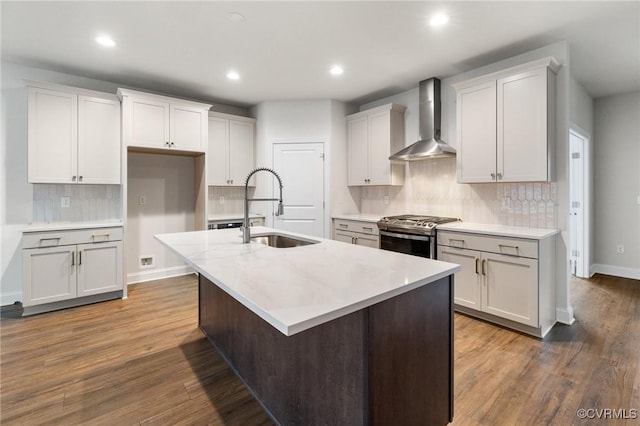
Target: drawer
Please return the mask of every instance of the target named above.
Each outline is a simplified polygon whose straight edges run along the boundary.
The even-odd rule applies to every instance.
[[[52,231],[25,233],[22,240],[24,249],[34,248],[51,247],[79,244],[96,243],[112,241],[120,241],[123,237],[123,227],[111,227],[109,228],[97,228],[57,231]]]
[[[515,256],[538,259],[538,241],[534,240],[515,238],[484,235],[464,233],[448,231],[437,231],[437,241],[438,245],[454,247]]]
[[[334,219],[334,229],[337,231],[349,231],[356,232],[373,235],[378,235],[379,231],[377,225],[374,223],[340,219]]]

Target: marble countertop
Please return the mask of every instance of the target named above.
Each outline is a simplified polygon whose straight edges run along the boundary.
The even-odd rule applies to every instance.
[[[285,335],[289,336],[375,304],[452,274],[460,270],[459,265],[325,239],[284,232],[265,227],[253,227],[252,235],[274,232],[315,240],[320,243],[292,248],[273,248],[257,243],[243,244],[239,229],[203,231],[155,235],[157,239],[182,258],[185,262]]]
[[[32,224],[25,226],[22,230],[23,233],[35,232],[54,231],[81,229],[116,227],[123,227],[123,222],[82,222],[78,223],[70,222],[65,222],[63,223],[44,223]]]
[[[331,216],[334,219],[339,219],[359,221],[366,222],[377,223],[382,217],[381,215],[353,214],[335,214]]]
[[[208,215],[208,221],[230,221],[243,220],[244,216],[244,213],[234,214],[226,213],[224,214],[214,214]],[[250,219],[261,218],[265,218],[265,216],[260,214],[251,213],[248,215]]]
[[[559,230],[555,229],[531,228],[519,227],[502,225],[465,222],[454,222],[436,226],[438,230],[444,230],[466,232],[471,233],[486,234],[495,236],[512,237],[530,239],[535,239],[539,240],[547,238],[559,233]]]

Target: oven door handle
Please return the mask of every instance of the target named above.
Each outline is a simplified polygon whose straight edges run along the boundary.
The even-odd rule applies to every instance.
[[[410,240],[429,241],[433,237],[429,236],[424,236],[409,234],[404,234],[394,233],[386,231],[380,231],[380,236],[385,236],[390,237]]]

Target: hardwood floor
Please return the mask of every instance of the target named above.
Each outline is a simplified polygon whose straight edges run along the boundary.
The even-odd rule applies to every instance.
[[[247,425],[273,424],[262,408],[197,329],[197,280],[193,275],[135,285],[129,288],[129,299],[112,301],[20,319],[15,311],[3,309],[0,327],[0,425],[72,425],[79,424],[104,425],[190,424]],[[543,341],[458,314],[455,319],[455,425],[576,424],[633,424],[632,420],[580,420],[575,413],[579,408],[623,410],[608,415],[640,416],[640,281],[598,275],[589,280],[573,279],[572,298],[577,322],[571,326],[557,325]]]

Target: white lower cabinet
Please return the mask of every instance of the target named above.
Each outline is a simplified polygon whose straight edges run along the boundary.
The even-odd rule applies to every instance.
[[[104,228],[58,231],[26,232],[23,236],[23,305],[25,315],[49,311],[82,304],[100,301],[100,295],[117,292],[106,298],[120,297],[123,289],[123,280],[122,227]]]
[[[537,240],[511,238],[446,231],[438,231],[438,260],[461,264],[461,271],[456,274],[454,281],[455,292],[454,301],[457,310],[472,315],[541,337],[545,335],[555,322],[555,296],[553,282],[553,259],[554,250],[553,239]]]
[[[334,226],[333,239],[338,241],[375,248],[379,248],[380,243],[379,238],[379,232],[376,224],[368,222],[351,220],[334,219]]]

